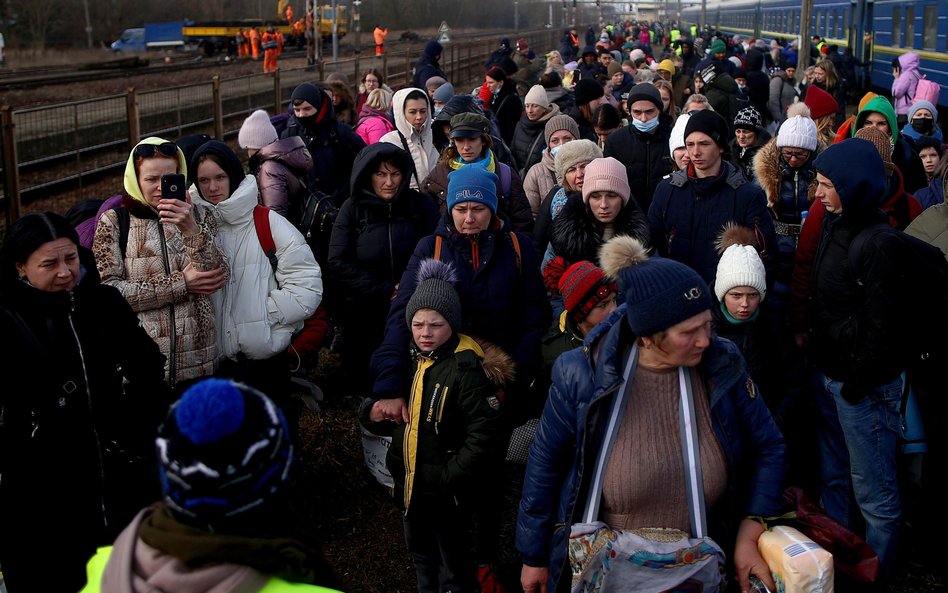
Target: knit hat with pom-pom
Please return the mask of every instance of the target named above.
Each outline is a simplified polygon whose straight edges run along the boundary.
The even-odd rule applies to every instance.
[[[416,289],[410,298],[406,306],[406,320],[410,328],[415,314],[422,309],[430,309],[438,312],[445,318],[455,333],[460,332],[462,317],[461,303],[454,286],[457,281],[457,277],[454,267],[450,264],[434,259],[429,258],[422,261],[419,265],[416,277],[417,281]]]
[[[551,259],[544,268],[543,275],[544,283],[551,294],[558,294],[562,295],[566,312],[575,323],[582,322],[598,304],[618,291],[615,282],[607,279],[603,270],[588,261],[581,261],[567,267],[567,263],[562,257],[558,256]]]
[[[279,408],[264,394],[248,386],[228,380],[212,378],[201,381],[189,388],[171,409],[167,418],[160,428],[156,441],[164,499],[172,514],[184,523],[213,531],[233,531],[234,527],[270,505],[286,484],[294,456],[286,422]]]
[[[762,300],[766,295],[766,272],[762,261],[755,246],[756,240],[754,232],[750,229],[734,223],[728,223],[722,232],[716,245],[717,251],[722,254],[717,269],[714,287],[714,291],[719,301],[723,300],[725,294],[734,288],[742,286],[752,287],[760,293]]]
[[[637,336],[646,337],[656,334],[711,308],[710,292],[706,283],[696,272],[686,265],[671,259],[659,257],[648,257],[645,249],[639,241],[629,236],[620,236],[610,240],[600,249],[600,261],[609,276],[618,277],[623,290],[627,322]]]

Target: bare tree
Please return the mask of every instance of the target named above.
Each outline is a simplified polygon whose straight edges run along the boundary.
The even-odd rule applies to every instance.
[[[11,5],[12,12],[18,23],[22,23],[22,28],[26,33],[30,46],[34,53],[43,53],[47,46],[47,37],[54,24],[54,20],[58,13],[63,7],[63,3],[58,0],[12,0]]]

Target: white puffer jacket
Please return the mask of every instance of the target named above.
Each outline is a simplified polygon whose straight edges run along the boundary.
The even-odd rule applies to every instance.
[[[258,193],[255,177],[247,175],[229,198],[215,205],[202,199],[193,185],[190,190],[192,201],[207,207],[217,222],[217,243],[228,263],[230,274],[227,284],[214,294],[220,352],[225,357],[234,359],[239,352],[254,360],[266,359],[287,349],[293,335],[314,312],[321,300],[323,288],[320,269],[302,235],[291,223],[274,211],[269,212],[270,229],[276,247],[277,267],[275,274],[262,248],[254,225],[253,212]]]

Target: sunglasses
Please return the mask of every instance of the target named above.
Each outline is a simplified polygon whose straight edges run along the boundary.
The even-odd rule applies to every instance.
[[[178,146],[172,142],[165,142],[157,145],[149,144],[140,144],[136,146],[134,152],[136,157],[151,158],[155,156],[156,152],[168,157],[177,157]]]

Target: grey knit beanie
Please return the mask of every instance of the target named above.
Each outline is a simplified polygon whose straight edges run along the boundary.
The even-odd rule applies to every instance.
[[[557,179],[561,181],[563,180],[567,171],[572,167],[580,163],[588,163],[597,158],[602,158],[603,154],[597,145],[591,141],[586,139],[576,139],[561,146],[555,157],[555,167]]]
[[[425,259],[419,265],[417,276],[417,286],[406,306],[406,321],[410,327],[415,313],[422,309],[432,309],[441,314],[448,322],[454,333],[459,332],[461,325],[461,303],[454,286],[457,279],[455,271],[452,265],[433,259]]]
[[[572,134],[574,140],[580,138],[580,134],[577,122],[572,117],[562,114],[554,116],[547,121],[544,129],[545,143],[549,146],[551,136],[556,132],[560,130],[567,130]]]

